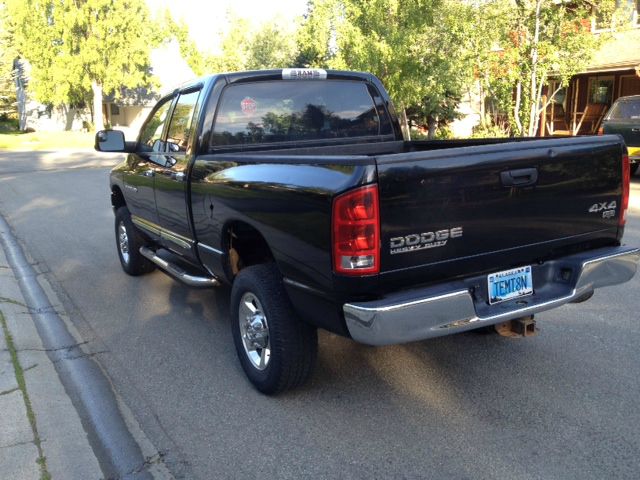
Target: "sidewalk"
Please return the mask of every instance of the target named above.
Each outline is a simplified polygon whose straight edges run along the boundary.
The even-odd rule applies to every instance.
[[[65,390],[36,330],[30,311],[24,300],[13,272],[9,266],[3,250],[0,248],[0,479],[7,480],[70,479],[87,480],[103,478],[102,471],[90,444],[78,414]]]

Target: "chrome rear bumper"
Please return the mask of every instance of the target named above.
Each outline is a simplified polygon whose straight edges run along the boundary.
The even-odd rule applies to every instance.
[[[379,300],[344,304],[343,309],[348,330],[355,341],[370,345],[384,345],[410,342],[455,333],[530,315],[554,308],[581,298],[597,288],[619,284],[628,281],[635,275],[640,257],[640,249],[625,247],[608,247],[565,257],[533,266],[534,294],[492,305],[488,305],[486,275],[415,290],[395,293]]]

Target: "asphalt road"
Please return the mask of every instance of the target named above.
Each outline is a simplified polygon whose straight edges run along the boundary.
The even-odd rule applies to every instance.
[[[228,316],[228,290],[191,290],[159,272],[136,279],[122,273],[116,254],[107,173],[115,158],[83,154],[0,154],[0,210],[53,285],[77,329],[97,354],[116,391],[178,478],[297,478],[304,476],[323,478],[570,479],[637,478],[640,467],[640,351],[640,275],[626,285],[600,290],[589,303],[566,306],[537,316],[540,335],[529,339],[508,339],[471,332],[407,345],[378,348],[367,347],[327,333],[321,333],[318,367],[310,383],[304,388],[272,399],[258,394],[244,378],[233,347]],[[634,177],[633,202],[625,243],[640,246],[640,177]]]

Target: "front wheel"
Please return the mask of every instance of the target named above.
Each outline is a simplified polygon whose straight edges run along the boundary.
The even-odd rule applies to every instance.
[[[274,263],[247,267],[239,272],[233,284],[231,295],[231,319],[232,333],[236,350],[243,370],[253,385],[261,392],[267,394],[275,394],[298,386],[304,383],[313,371],[317,355],[317,332],[316,328],[304,323],[296,317],[284,288],[281,276]]]
[[[129,212],[126,207],[121,207],[116,211],[115,220],[115,232],[117,249],[120,262],[124,271],[130,275],[137,276],[153,271],[156,266],[142,255],[139,250],[145,243],[144,239],[134,226]]]

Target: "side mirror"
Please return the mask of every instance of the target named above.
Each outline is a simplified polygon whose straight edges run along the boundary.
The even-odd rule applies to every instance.
[[[101,130],[96,133],[94,146],[95,150],[103,152],[124,152],[127,150],[125,141],[124,132],[117,130]]]

